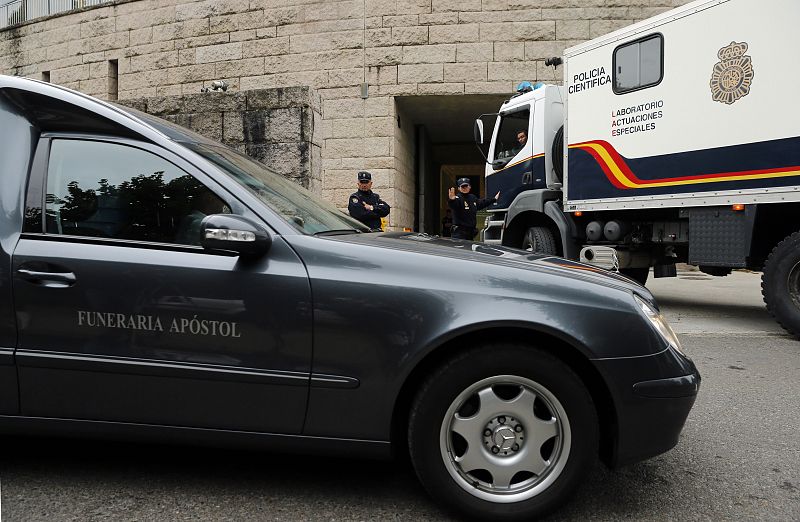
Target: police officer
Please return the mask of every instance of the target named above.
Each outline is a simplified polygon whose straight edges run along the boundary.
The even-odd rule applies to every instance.
[[[448,205],[453,211],[453,215],[452,238],[472,240],[477,232],[476,223],[477,215],[477,211],[487,207],[497,202],[501,193],[499,192],[492,198],[480,199],[475,195],[470,193],[471,186],[468,178],[460,178],[457,180],[458,190],[458,194],[452,186],[448,192],[449,201]]]
[[[387,216],[390,210],[390,206],[385,202],[381,200],[379,195],[371,191],[372,183],[372,176],[370,172],[364,171],[360,171],[357,176],[358,180],[358,190],[352,194],[349,199],[348,209],[350,216],[358,220],[373,230],[381,230],[381,218]]]

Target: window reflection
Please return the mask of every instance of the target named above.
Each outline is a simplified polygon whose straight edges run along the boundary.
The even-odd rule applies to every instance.
[[[230,212],[224,202],[195,178],[163,159],[141,149],[110,143],[74,140],[55,140],[52,145],[48,172],[46,202],[46,233],[172,243],[200,245],[200,223],[207,214]]]

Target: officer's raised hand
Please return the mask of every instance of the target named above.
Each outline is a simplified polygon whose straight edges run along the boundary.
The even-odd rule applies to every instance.
[[[455,189],[454,187],[450,187],[448,191],[448,197],[451,201],[452,200],[456,199],[455,193]]]

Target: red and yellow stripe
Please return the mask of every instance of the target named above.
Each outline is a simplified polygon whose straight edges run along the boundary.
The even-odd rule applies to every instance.
[[[703,174],[647,180],[643,180],[637,177],[630,169],[623,158],[619,155],[612,145],[602,140],[586,142],[568,145],[570,149],[579,149],[588,152],[597,162],[609,180],[616,188],[623,189],[654,188],[710,183],[753,180],[796,176],[800,176],[800,166],[795,166],[769,169]]]

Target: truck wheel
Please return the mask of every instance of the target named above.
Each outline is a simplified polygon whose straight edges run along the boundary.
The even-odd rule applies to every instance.
[[[522,245],[522,249],[538,254],[554,255],[558,255],[558,250],[555,237],[553,233],[549,228],[540,226],[533,226],[528,229],[523,239]]]
[[[551,153],[552,151],[552,160],[553,168],[557,181],[561,182],[563,178],[563,165],[564,151],[563,146],[564,126],[562,125],[557,132],[554,138]]]
[[[597,456],[599,432],[597,417],[591,396],[578,376],[565,364],[546,352],[526,346],[504,344],[480,347],[460,354],[431,375],[423,385],[414,400],[409,421],[409,446],[412,462],[419,477],[429,494],[467,517],[500,520],[528,520],[539,517],[555,509],[571,495],[593,464]]]
[[[795,232],[779,243],[772,251],[768,257],[764,266],[762,278],[762,293],[764,301],[768,310],[783,328],[796,337],[800,338],[800,232]]]
[[[635,281],[644,287],[649,276],[650,267],[638,267],[636,268],[630,268],[620,269],[619,273]]]

